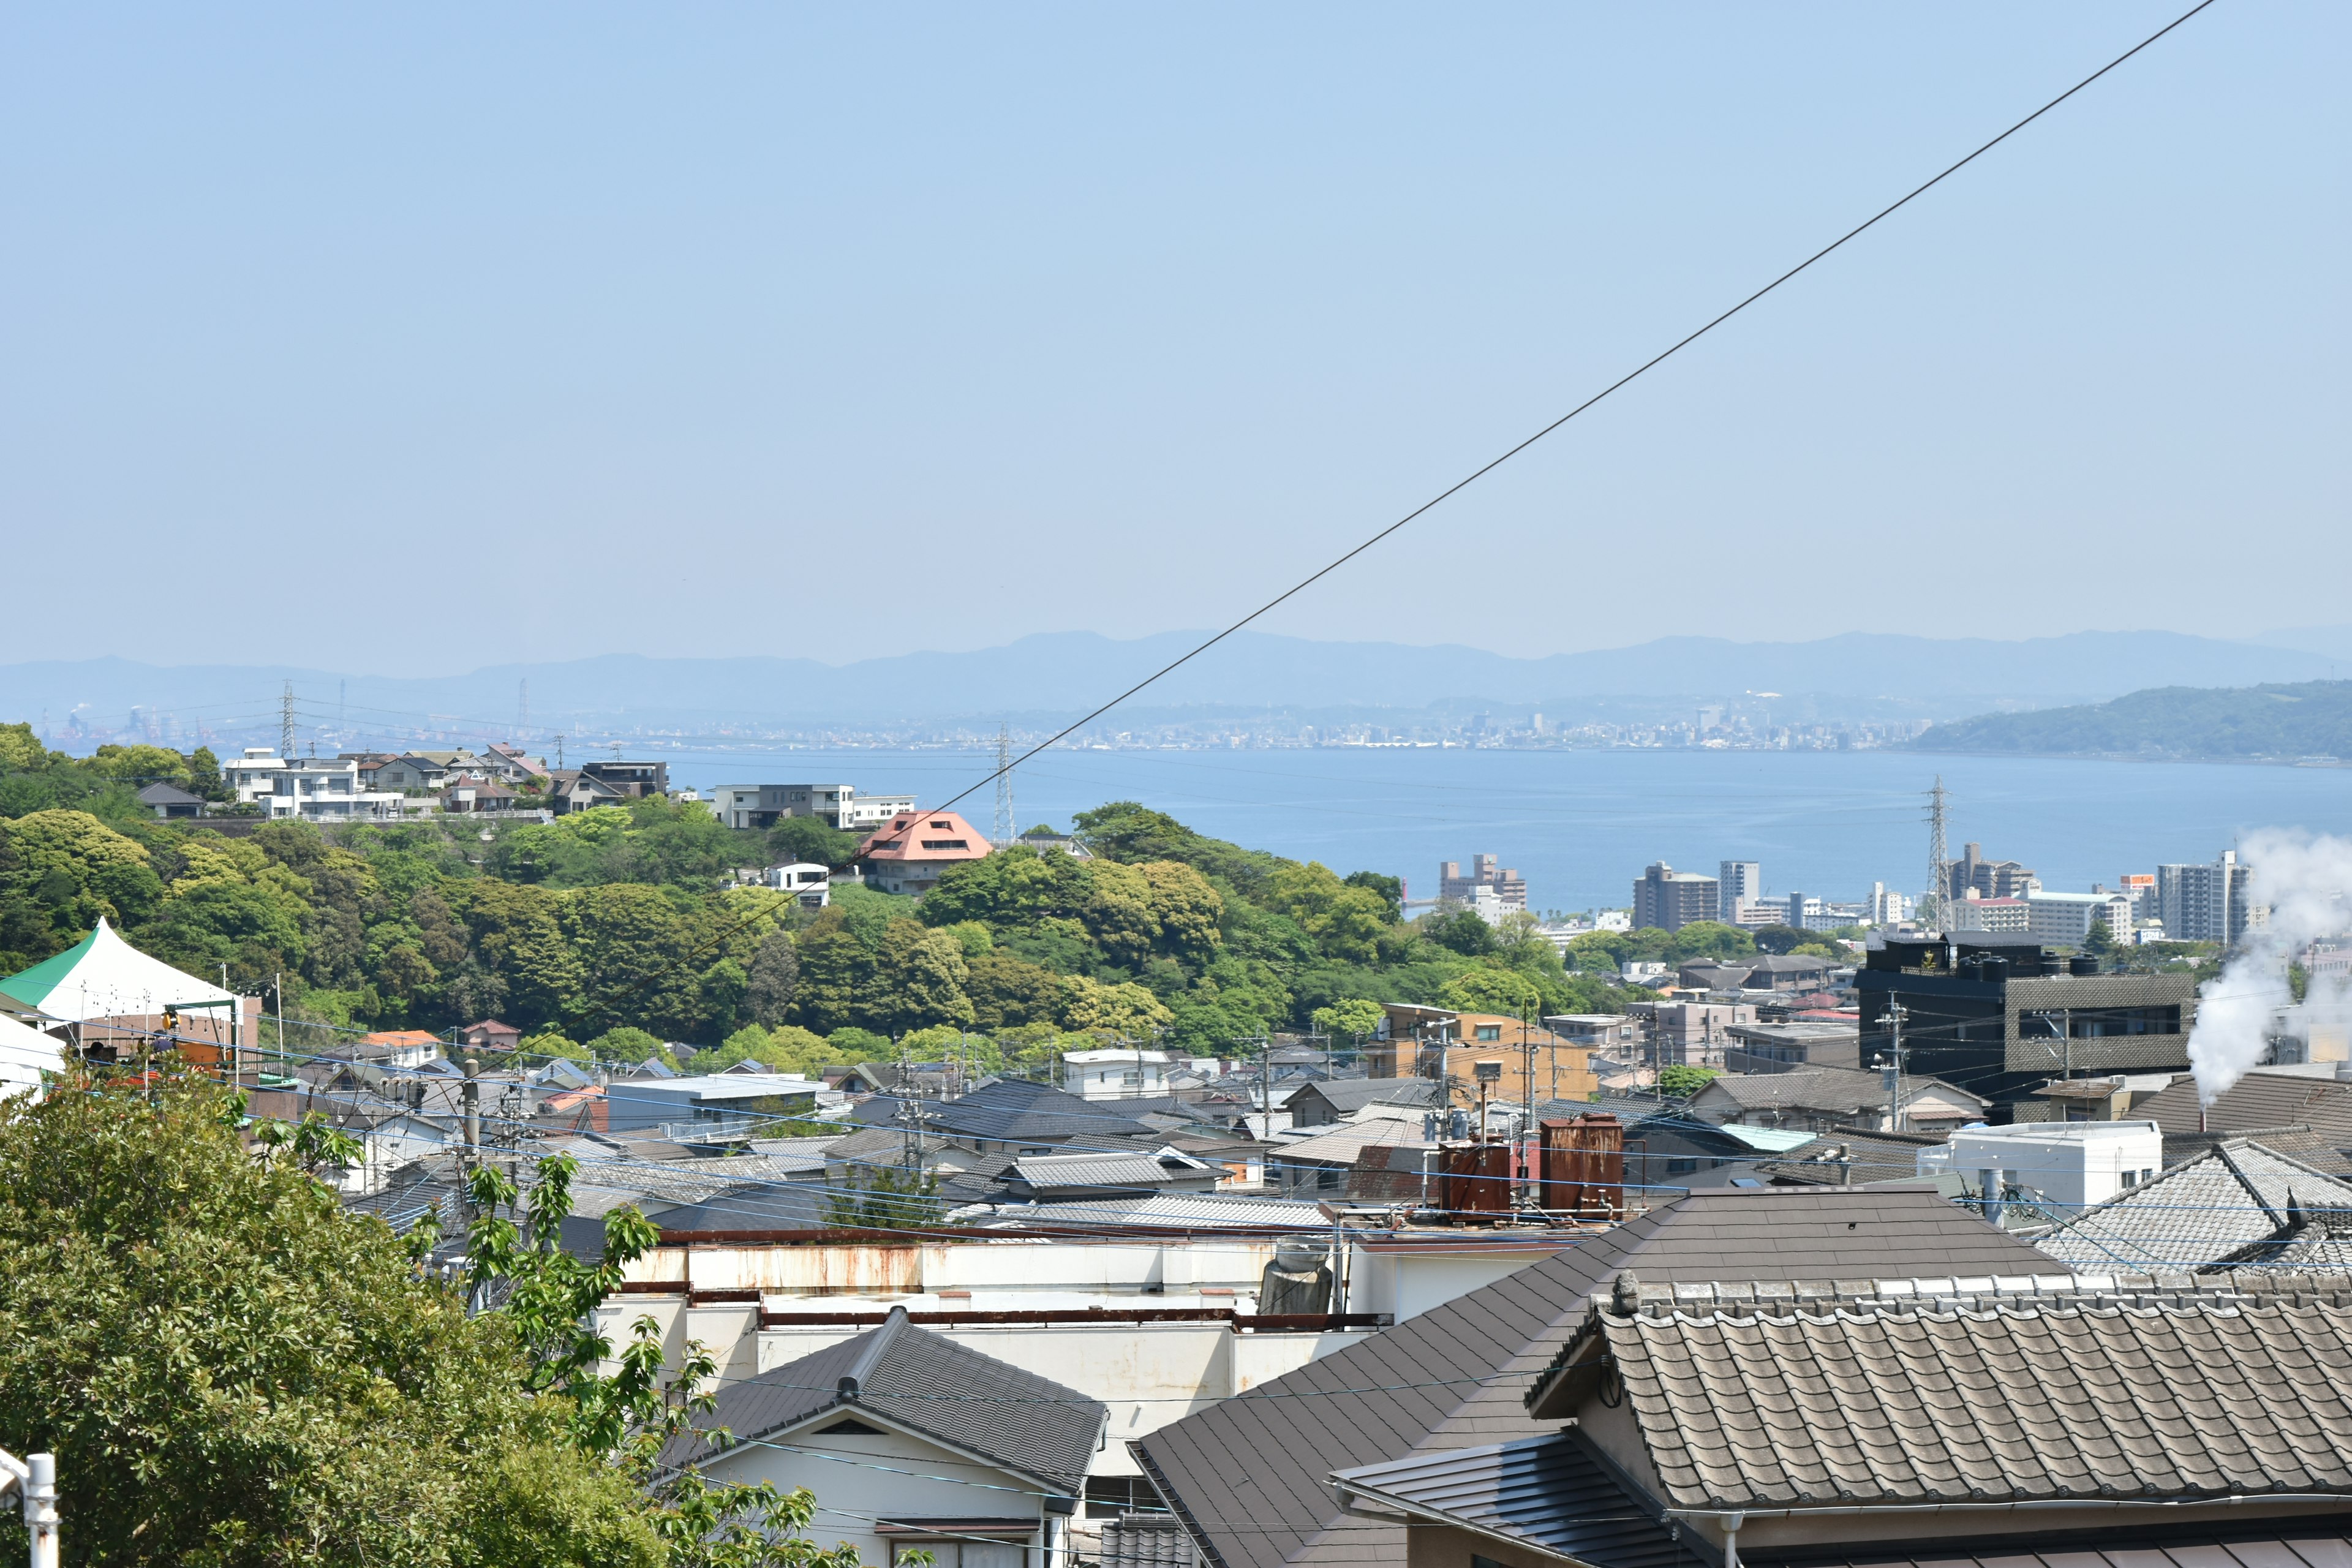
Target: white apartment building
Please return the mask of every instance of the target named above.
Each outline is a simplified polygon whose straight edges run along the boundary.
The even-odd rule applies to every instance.
[[[713,814],[729,827],[765,830],[782,818],[801,816],[816,817],[840,832],[866,832],[879,826],[898,815],[916,809],[915,795],[860,795],[854,785],[844,784],[722,784],[712,791]]]
[[[268,748],[247,748],[241,757],[222,763],[224,781],[240,804],[262,805],[269,817],[328,823],[392,819],[400,816],[404,796],[399,792],[372,792],[362,788],[357,762],[351,759],[283,758]]]
[[[2252,906],[2248,895],[2249,868],[2239,863],[2234,850],[2222,852],[2214,863],[2158,865],[2156,874],[2156,913],[2168,940],[2231,942],[2241,939],[2249,924],[2262,924],[2266,913]]]
[[[1896,925],[1915,918],[1916,901],[1901,892],[1888,889],[1882,882],[1874,882],[1867,910],[1868,922],[1874,925]]]
[[[1717,918],[1722,923],[1741,924],[1741,900],[1761,900],[1763,883],[1760,862],[1725,859],[1719,863],[1718,877],[1719,910]]]
[[[2027,933],[2046,945],[2081,948],[2088,942],[2095,926],[2103,922],[2118,943],[2129,943],[2133,926],[2130,898],[2119,893],[2069,893],[2037,890],[2027,895]]]

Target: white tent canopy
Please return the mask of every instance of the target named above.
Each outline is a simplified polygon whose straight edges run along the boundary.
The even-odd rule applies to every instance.
[[[157,1016],[168,1008],[208,1011],[227,1025],[233,1021],[239,1000],[233,993],[185,973],[129,945],[102,918],[89,937],[73,947],[0,982],[0,994],[52,1019],[77,1023],[98,1019]]]
[[[0,1015],[0,1096],[13,1095],[29,1089],[38,1092],[42,1072],[62,1070],[63,1050],[59,1041],[12,1017]]]

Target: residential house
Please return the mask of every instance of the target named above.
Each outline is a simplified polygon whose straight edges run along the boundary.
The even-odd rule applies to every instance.
[[[483,752],[480,759],[484,772],[510,785],[523,785],[547,775],[549,770],[543,758],[526,754],[521,748],[504,742],[492,742]]]
[[[1731,1038],[1724,1052],[1725,1068],[1731,1073],[1776,1073],[1813,1066],[1859,1069],[1859,1019],[1843,1022],[1809,1021],[1769,1022],[1732,1026],[1726,1031]]]
[[[440,807],[446,813],[509,815],[520,807],[521,798],[516,791],[488,780],[466,776],[452,782],[440,796]]]
[[[1369,1114],[1407,1118],[1417,1122],[1422,1113],[1438,1106],[1438,1086],[1434,1079],[1419,1078],[1319,1080],[1307,1083],[1293,1092],[1286,1103],[1292,1129],[1322,1127],[1354,1121]]]
[[[1373,1167],[1384,1171],[1404,1168],[1419,1172],[1421,1152],[1436,1146],[1425,1138],[1420,1121],[1375,1117],[1360,1122],[1343,1123],[1311,1137],[1276,1147],[1266,1157],[1267,1180],[1286,1196],[1342,1201],[1350,1198],[1350,1174],[1364,1163],[1364,1151],[1376,1148],[1385,1152]],[[1402,1162],[1385,1153],[1390,1151],[1405,1152],[1410,1158]]]
[[[377,788],[400,793],[422,793],[438,790],[451,775],[483,769],[484,760],[467,749],[410,752],[374,768]]]
[[[344,759],[280,758],[267,748],[247,748],[241,757],[221,764],[224,783],[240,804],[259,806],[269,819],[297,819],[325,823],[383,819],[399,816],[399,795],[362,788],[356,763]]]
[[[1881,1074],[1839,1068],[1810,1067],[1763,1074],[1727,1074],[1711,1079],[1688,1100],[1688,1114],[1710,1123],[1778,1127],[1820,1131],[1839,1126],[1884,1122],[1888,1113],[1889,1095]],[[1937,1079],[1906,1076],[1902,1082],[1901,1110],[1907,1126],[1925,1130],[1954,1128],[1984,1119],[1990,1102],[1959,1087]]]
[[[761,885],[792,893],[804,909],[824,909],[830,901],[831,875],[827,867],[810,862],[794,862],[768,868],[761,873]]]
[[[616,805],[630,798],[621,787],[604,781],[583,770],[556,769],[550,772],[546,797],[550,808],[559,815],[576,813],[602,805]]]
[[[2205,1106],[2193,1079],[2179,1075],[2166,1089],[2133,1102],[2131,1115],[2157,1122],[2164,1136],[2164,1165],[2175,1165],[2231,1136],[2252,1136],[2268,1148],[2339,1175],[2352,1175],[2352,1162],[2343,1152],[2352,1146],[2352,1082],[2258,1067]]]
[[[1650,1014],[1654,1066],[1663,1067],[1674,1065],[1720,1067],[1733,1038],[1730,1031],[1734,1026],[1752,1025],[1757,1021],[1754,1005],[1744,1003],[1688,1001],[1642,1005]]]
[[[2036,1097],[2052,1101],[2059,1110],[2057,1121],[2072,1122],[2120,1121],[2129,1118],[2146,1120],[2145,1113],[2137,1110],[2187,1075],[2161,1072],[2147,1074],[2113,1074],[2053,1081],[2035,1091]]]
[[[1207,1193],[1214,1191],[1223,1173],[1218,1167],[1163,1146],[1155,1152],[1092,1151],[1057,1155],[1024,1155],[1003,1166],[998,1174],[1007,1200],[1018,1203],[1046,1203],[1149,1196],[1165,1193]]]
[[[1639,1056],[1647,1035],[1643,1022],[1629,1015],[1565,1015],[1546,1016],[1541,1020],[1545,1027],[1572,1045],[1623,1061]]]
[[[1174,1057],[1164,1051],[1114,1048],[1068,1052],[1062,1057],[1064,1089],[1087,1100],[1133,1099],[1161,1096],[1166,1090],[1165,1077]]]
[[[440,1055],[443,1043],[437,1035],[420,1029],[369,1032],[352,1046],[330,1048],[320,1054],[326,1058],[373,1062],[380,1066],[406,1069],[421,1068]]]
[[[2050,1271],[2046,1258],[1927,1190],[1756,1189],[1698,1191],[1523,1267],[1385,1331],[1131,1442],[1138,1463],[1207,1561],[1229,1568],[1394,1563],[1468,1564],[1465,1548],[1409,1557],[1412,1510],[1358,1507],[1331,1490],[1334,1472],[1559,1434],[1559,1421],[1530,1414],[1524,1398],[1532,1383],[1585,1329],[1591,1302],[1607,1299],[1625,1270],[1648,1286],[1734,1279],[1776,1280],[2027,1275]],[[1615,1564],[1674,1563],[1671,1546],[1654,1555],[1616,1557],[1596,1548],[1583,1562]],[[1627,1526],[1656,1517],[1614,1505],[1607,1511]],[[1507,1546],[1496,1563],[1551,1563]]]
[[[787,1074],[723,1072],[664,1079],[619,1079],[607,1086],[608,1125],[614,1133],[660,1128],[672,1139],[688,1131],[699,1138],[749,1138],[763,1122],[813,1112],[826,1087],[822,1080]]]
[[[2231,1138],[2188,1162],[2136,1182],[2105,1201],[2078,1210],[2049,1205],[2049,1217],[2063,1222],[2034,1241],[2038,1248],[2068,1267],[2086,1273],[2122,1269],[2170,1272],[2228,1269],[2242,1263],[2341,1268],[2352,1264],[2352,1253],[2336,1261],[2289,1263],[2274,1255],[2326,1236],[2341,1237],[2352,1207],[2352,1180],[2326,1173],[2249,1139]]]
[[[1000,1078],[982,1084],[959,1099],[940,1101],[879,1093],[856,1107],[850,1120],[863,1127],[920,1128],[930,1137],[958,1144],[975,1152],[1051,1153],[1075,1140],[1095,1144],[1107,1137],[1148,1137],[1152,1131],[1131,1117],[1047,1085]]]
[[[469,1049],[509,1053],[518,1047],[523,1034],[519,1027],[493,1019],[487,1019],[462,1027],[457,1032],[457,1044]]]
[[[1663,1282],[1629,1269],[1590,1302],[1565,1346],[1519,1394],[1532,1434],[1334,1469],[1339,1505],[1407,1521],[1404,1561],[1459,1563],[1500,1552],[1517,1565],[1648,1563],[1946,1564],[2318,1563],[2352,1556],[2352,1406],[2310,1396],[2311,1369],[2352,1355],[2352,1278],[2242,1279],[2200,1289],[2135,1275],[1788,1278],[1776,1268],[1763,1279]]]
[[[846,1542],[875,1563],[891,1563],[911,1549],[929,1552],[936,1568],[1001,1568],[1066,1562],[1070,1521],[1081,1504],[1088,1465],[1104,1435],[1109,1413],[1097,1400],[912,1324],[899,1307],[880,1326],[842,1342],[723,1387],[695,1435],[675,1440],[661,1459],[668,1470],[694,1464],[718,1481],[814,1490],[820,1500],[811,1532],[820,1542]],[[730,1441],[710,1446],[699,1434],[717,1427],[733,1435]]]
[[[901,812],[878,827],[859,848],[858,862],[867,880],[880,891],[919,897],[937,885],[941,873],[950,867],[983,858],[991,852],[991,844],[955,812]]]
[[[142,806],[150,810],[158,819],[192,818],[200,815],[205,803],[204,798],[167,783],[158,782],[146,785],[138,791],[137,797]]]
[[[632,761],[617,759],[583,762],[579,772],[613,789],[622,799],[635,799],[666,795],[669,789],[667,763],[658,761]]]
[[[1900,1132],[1872,1126],[1828,1128],[1813,1140],[1789,1152],[1785,1156],[1759,1163],[1755,1173],[1775,1185],[1848,1185],[1862,1187],[1885,1183],[1915,1184],[1937,1178],[1922,1170],[1923,1163],[1940,1171],[1948,1163],[1943,1158],[1951,1134],[1944,1131]]]
[[[1041,853],[1060,853],[1082,859],[1092,858],[1090,851],[1074,836],[1058,832],[1047,825],[1038,824],[1021,833],[1016,841],[1019,845],[1037,850]]]
[[[861,795],[847,784],[719,785],[712,792],[713,813],[723,825],[739,829],[765,830],[786,817],[813,817],[842,832],[859,833],[876,828],[897,815],[913,811],[918,802],[912,795]]]

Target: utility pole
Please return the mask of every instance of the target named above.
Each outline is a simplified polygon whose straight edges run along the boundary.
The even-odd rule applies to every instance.
[[[994,826],[996,845],[1001,848],[1013,840],[1015,830],[1009,724],[1001,721],[996,751],[995,806]]]
[[[279,755],[282,759],[291,760],[295,752],[295,700],[292,683],[289,679],[284,682],[281,695]]]
[[[22,1514],[28,1531],[30,1568],[58,1568],[59,1555],[55,1456],[50,1453],[35,1453],[21,1460],[10,1453],[0,1451],[0,1490],[13,1484],[22,1495]]]
[[[1929,903],[1920,910],[1921,929],[1941,931],[1946,928],[1944,907],[1948,897],[1948,857],[1946,806],[1948,794],[1938,773],[1929,794],[1930,854]]]
[[[1892,1032],[1889,1059],[1885,1070],[1885,1084],[1889,1096],[1889,1128],[1897,1131],[1907,1131],[1904,1124],[1906,1119],[1902,1109],[1902,1083],[1905,1048],[1902,1038],[1902,1027],[1906,1013],[1899,1002],[1890,1004],[1887,1015]]]

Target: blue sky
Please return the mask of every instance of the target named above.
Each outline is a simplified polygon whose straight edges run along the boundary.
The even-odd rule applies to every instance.
[[[0,660],[106,649],[170,662],[264,658],[422,674],[519,655],[802,653],[840,658],[1080,627],[1123,635],[1219,622],[1449,483],[2168,18],[2178,6],[2083,5],[1589,7],[10,6],[0,18],[0,498],[18,577]],[[1691,631],[1775,641],[1859,629],[2001,636],[2136,626],[2215,632],[2346,621],[2346,8],[2228,0],[1798,283],[1265,623],[1267,630],[1558,652]]]

